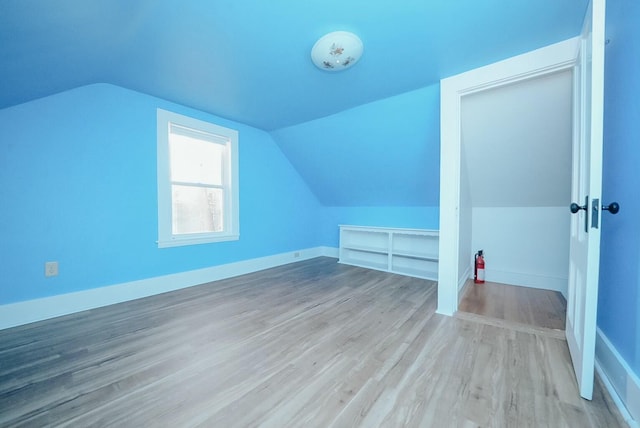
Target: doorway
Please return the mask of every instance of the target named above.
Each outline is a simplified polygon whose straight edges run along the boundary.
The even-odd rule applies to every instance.
[[[461,182],[461,186],[467,189],[461,196],[469,199],[465,204],[471,211],[471,229],[463,232],[471,235],[465,241],[471,254],[482,249],[489,262],[485,272],[487,283],[483,285],[466,282],[458,310],[544,328],[564,330],[568,276],[570,219],[567,204],[571,197],[573,71],[567,69],[477,92],[463,97],[461,103]]]
[[[578,39],[574,38],[566,41],[456,76],[441,80],[441,156],[439,280],[438,285],[438,313],[452,315],[458,310],[460,290],[472,273],[472,262],[475,249],[473,239],[474,222],[479,221],[479,217],[474,218],[472,197],[476,198],[483,191],[478,187],[472,190],[471,171],[463,166],[477,160],[477,156],[467,160],[465,156],[476,156],[462,142],[466,137],[462,123],[463,101],[488,90],[515,89],[518,82],[532,82],[537,78],[549,78],[571,72],[575,63],[575,55]],[[530,225],[531,218],[542,221],[541,217],[527,214],[553,207],[545,207],[543,203],[536,202],[534,206],[499,207],[499,203],[492,202],[486,207],[477,206],[476,210],[487,208],[493,210],[490,220],[502,229],[506,225],[504,218],[514,219],[514,216],[496,217],[503,208],[520,210],[525,223]],[[523,184],[509,188],[507,192],[522,205],[534,203],[521,201],[531,199],[530,192],[523,192]],[[535,236],[539,234],[536,227],[524,227],[517,235],[523,242],[526,236]],[[529,155],[517,161],[521,168],[528,165]],[[525,178],[528,186],[532,180],[539,180],[544,173],[538,169],[535,179]],[[500,265],[495,265],[495,273],[508,273],[509,269],[498,269]],[[492,263],[490,253],[486,248],[488,267]],[[491,244],[497,252],[501,248],[495,242]],[[489,195],[487,200],[501,196],[497,194]],[[503,159],[498,159],[502,165],[510,165]],[[476,231],[489,229],[475,226]],[[521,143],[511,138],[512,145]],[[503,170],[501,181],[506,181]],[[540,200],[551,196],[543,195]],[[561,203],[566,206],[567,198]],[[482,180],[475,180],[473,186]],[[536,275],[529,275],[529,280]],[[564,242],[568,241],[566,233]],[[538,156],[537,152],[530,156]],[[547,159],[552,155],[544,155]]]

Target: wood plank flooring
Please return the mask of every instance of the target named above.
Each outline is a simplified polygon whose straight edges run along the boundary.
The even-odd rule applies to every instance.
[[[564,340],[435,314],[437,285],[433,282],[337,264],[334,258],[318,258],[227,280],[0,331],[0,426],[113,427],[165,426],[170,427],[536,427],[612,427],[625,426],[598,381],[592,402],[579,398]]]
[[[459,311],[501,320],[512,323],[545,329],[563,331],[565,327],[566,301],[560,292],[489,282],[482,284],[476,284],[470,279],[465,285],[462,298],[459,305]]]

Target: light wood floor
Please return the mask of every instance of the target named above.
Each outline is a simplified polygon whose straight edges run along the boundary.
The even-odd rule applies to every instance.
[[[483,284],[476,284],[470,279],[465,285],[462,298],[459,305],[459,311],[467,313],[504,321],[511,325],[529,326],[543,332],[548,329],[550,333],[557,331],[559,337],[564,337],[566,310],[566,301],[562,294],[555,291],[545,290],[487,282]]]
[[[320,258],[231,279],[29,325],[0,331],[0,426],[229,427],[403,427],[611,427],[624,426],[598,381],[592,402],[579,399],[565,341],[542,334],[535,334],[435,314],[437,286],[432,282],[337,264],[334,259]]]

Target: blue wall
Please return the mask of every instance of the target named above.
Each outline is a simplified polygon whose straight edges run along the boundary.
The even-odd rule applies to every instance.
[[[322,204],[321,221],[317,227],[321,235],[320,244],[335,247],[339,245],[338,224],[437,229],[439,224],[440,99],[439,84],[370,103],[319,119],[270,132],[276,142],[304,179]]]
[[[195,269],[316,246],[321,233],[308,225],[320,223],[320,204],[268,134],[262,131],[155,98],[110,85],[99,84],[79,88],[0,111],[0,197],[3,207],[0,211],[1,252],[0,275],[0,304],[15,302]],[[156,111],[158,107],[239,130],[240,184],[240,241],[161,249],[157,249]],[[58,277],[44,278],[44,262],[59,260],[60,272]]]
[[[609,0],[607,10],[607,37],[610,41],[606,48],[603,199],[606,204],[617,200],[621,206],[620,212],[615,216],[605,213],[602,220],[601,266],[598,312],[598,325],[636,374],[640,374],[640,199],[640,74],[640,3],[636,0]]]

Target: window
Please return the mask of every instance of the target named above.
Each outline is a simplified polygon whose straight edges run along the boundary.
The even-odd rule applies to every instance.
[[[237,131],[167,111],[158,109],[157,114],[157,167],[158,193],[158,247],[166,247],[206,243],[239,239],[238,186],[238,135]]]

